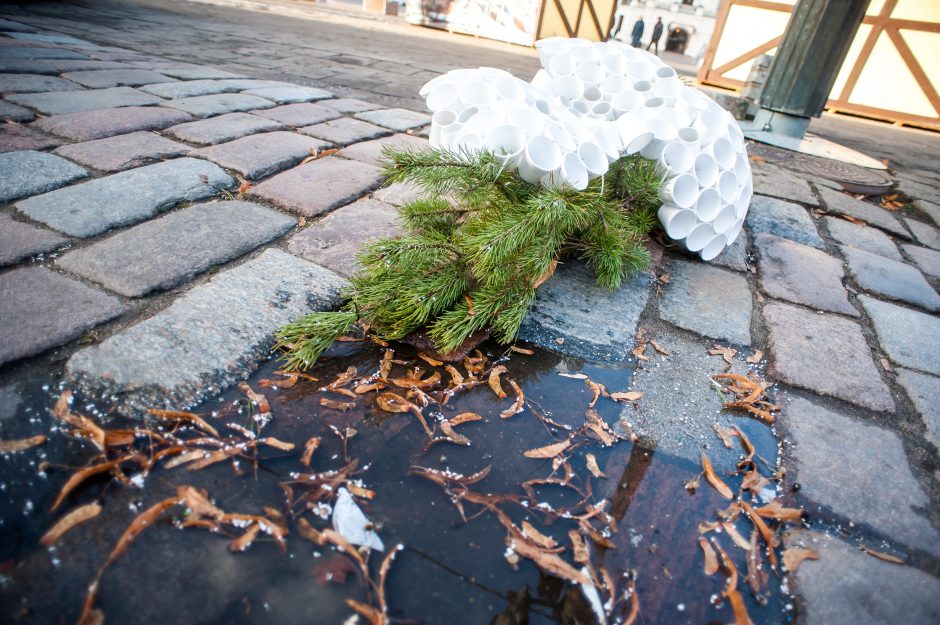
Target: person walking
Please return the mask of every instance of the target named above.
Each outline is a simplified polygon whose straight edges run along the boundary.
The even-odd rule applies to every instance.
[[[636,48],[640,48],[640,42],[644,31],[645,25],[641,16],[634,24],[631,35],[632,37],[632,46]]]
[[[655,46],[655,53],[658,57],[658,42],[662,35],[663,30],[663,26],[661,18],[657,18],[657,21],[654,27],[651,40],[647,47],[647,51],[653,46]]]

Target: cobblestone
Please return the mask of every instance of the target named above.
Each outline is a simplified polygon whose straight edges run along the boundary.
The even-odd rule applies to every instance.
[[[747,271],[748,264],[747,245],[747,236],[742,230],[735,241],[709,262],[714,265],[742,272]]]
[[[552,278],[538,289],[535,302],[522,324],[519,338],[556,352],[597,362],[625,362],[630,358],[639,319],[648,299],[652,280],[643,272],[614,292],[596,285],[592,270],[581,262],[573,262],[559,266]]]
[[[940,192],[934,185],[930,185],[903,177],[897,177],[897,189],[902,193],[914,199],[926,200],[936,204],[940,204]]]
[[[212,161],[223,167],[237,171],[247,179],[256,180],[295,165],[313,153],[330,145],[317,139],[290,132],[274,131],[245,137],[226,143],[194,150],[189,155]]]
[[[940,375],[940,341],[924,339],[940,336],[940,321],[937,317],[871,298],[863,295],[858,298],[872,321],[881,346],[892,361],[900,365],[936,375]]]
[[[208,67],[194,66],[196,67],[181,67],[173,69],[165,69],[161,70],[162,74],[178,79],[191,81],[205,79],[226,79],[245,78],[245,76],[224,70]]]
[[[5,337],[0,343],[0,364],[33,355],[73,340],[95,326],[123,314],[125,308],[116,298],[64,277],[44,267],[27,267],[0,274],[0,333]],[[56,314],[48,314],[53,309]]]
[[[342,117],[337,119],[301,128],[297,131],[321,139],[337,145],[343,146],[391,134],[391,131],[353,118]]]
[[[754,193],[802,203],[815,208],[819,203],[806,180],[782,168],[766,163],[757,163],[751,161],[752,174],[754,189]]]
[[[52,48],[30,47],[22,46],[24,47],[5,47],[2,52],[3,56],[12,59],[89,59],[88,55],[75,51],[63,48]]]
[[[58,260],[57,264],[68,271],[98,283],[110,290],[128,297],[140,297],[153,291],[173,288],[212,267],[240,257],[261,245],[286,233],[296,223],[296,219],[269,208],[242,201],[224,201],[198,204],[139,225],[88,247],[68,253]]]
[[[940,310],[940,296],[926,281],[921,273],[912,266],[861,250],[843,246],[842,251],[846,259],[849,270],[855,280],[862,289],[888,298],[907,302],[931,311]]]
[[[857,323],[839,317],[814,313],[787,304],[771,303],[764,307],[764,315],[769,331],[769,345],[772,358],[769,373],[785,383],[837,398],[872,410],[894,412],[894,401],[873,363],[871,353]]]
[[[167,101],[163,102],[163,106],[178,109],[186,112],[197,118],[204,118],[227,113],[263,109],[273,107],[274,103],[268,100],[254,96],[239,94],[222,93],[218,94],[191,97]]]
[[[809,306],[818,310],[837,312],[853,316],[860,316],[848,300],[848,295],[842,283],[844,274],[841,262],[817,249],[767,234],[756,234],[754,243],[760,252],[759,268],[761,273],[760,282],[762,290],[772,297]]]
[[[77,91],[54,92],[27,94],[15,94],[6,96],[8,100],[37,110],[44,115],[56,115],[125,106],[140,106],[161,103],[161,99],[142,92],[130,87],[114,87],[114,88]]]
[[[383,109],[360,112],[355,114],[356,118],[400,132],[424,126],[430,123],[430,117],[426,114],[404,109],[394,108],[392,109]]]
[[[10,265],[35,255],[56,249],[64,244],[68,239],[56,233],[21,222],[15,220],[10,216],[4,213],[0,213],[0,266]]]
[[[52,59],[45,62],[57,70],[55,73],[63,72],[78,71],[113,69],[133,69],[133,67],[124,63],[110,61],[88,60]]]
[[[46,131],[74,141],[88,141],[143,130],[158,130],[191,120],[191,116],[183,112],[159,107],[146,107],[130,106],[119,108],[110,108],[45,117],[37,121],[34,125]]]
[[[829,212],[846,215],[859,219],[887,231],[905,238],[910,238],[910,236],[897,219],[887,211],[878,206],[854,198],[844,193],[821,187],[819,191],[826,208]]]
[[[87,176],[87,171],[62,158],[46,153],[30,150],[0,154],[0,202],[5,202],[40,193],[50,191],[76,180]]]
[[[27,108],[11,103],[4,100],[0,100],[0,120],[10,120],[20,122],[25,122],[32,121],[35,117],[34,113]]]
[[[729,341],[736,344],[747,346],[751,344],[750,328],[752,309],[751,296],[746,279],[737,274],[703,264],[676,260],[669,271],[670,281],[664,288],[665,294],[660,305],[660,314],[663,319],[677,326],[714,339]]]
[[[306,103],[281,105],[270,110],[260,111],[257,114],[263,117],[294,127],[307,126],[338,118],[340,114],[333,109],[318,104]]]
[[[152,161],[181,156],[190,151],[189,146],[175,142],[150,132],[140,131],[122,135],[64,146],[54,151],[58,155],[100,171],[110,172],[123,170],[146,164]]]
[[[912,258],[917,267],[926,275],[933,277],[940,277],[940,251],[909,244],[904,244],[902,247],[907,255]]]
[[[308,216],[314,216],[345,204],[359,197],[379,185],[381,181],[380,170],[374,166],[331,156],[302,165],[277,175],[251,189],[249,193],[254,196],[276,204],[288,210]]]
[[[82,86],[70,80],[53,76],[19,73],[0,74],[0,93],[9,94],[39,93],[43,92],[83,90]]]
[[[330,98],[334,95],[331,92],[321,89],[311,87],[291,86],[285,86],[281,87],[267,87],[245,90],[243,93],[260,97],[271,100],[279,104],[284,104],[308,102],[313,102]]]
[[[285,128],[280,123],[247,113],[230,113],[209,119],[184,123],[167,129],[165,133],[182,140],[192,143],[204,145],[212,145],[229,141],[251,134]]]
[[[831,236],[840,243],[894,260],[903,260],[894,242],[880,230],[863,225],[855,224],[840,218],[826,217],[824,220]]]
[[[922,222],[916,221],[912,219],[904,219],[905,222],[918,242],[929,247],[940,250],[940,233],[937,228],[933,227]]]
[[[813,219],[806,210],[798,205],[778,199],[757,195],[753,195],[746,221],[753,234],[764,233],[792,240],[802,244],[825,250],[825,244],[819,235]]]
[[[415,185],[411,183],[395,183],[385,186],[375,191],[372,195],[374,198],[397,207],[416,199],[420,196],[420,189]]]
[[[405,134],[396,134],[392,136],[353,144],[342,149],[339,154],[343,157],[378,166],[382,164],[383,160],[382,151],[385,146],[390,145],[424,147],[428,145],[428,140]]]
[[[322,102],[322,105],[334,109],[341,113],[346,114],[357,113],[381,108],[381,106],[353,98],[338,98]]]
[[[822,407],[807,399],[794,398],[785,405],[781,421],[785,427],[795,461],[795,475],[788,477],[801,485],[800,493],[815,503],[858,524],[865,523],[903,545],[928,549],[940,555],[940,537],[927,520],[915,512],[914,508],[928,508],[929,501],[912,474],[902,442],[895,434],[876,426],[863,423]],[[865,462],[854,461],[858,453],[864,453]],[[839,471],[832,471],[833,466],[839,466]]]
[[[61,145],[62,141],[57,138],[36,130],[29,126],[8,123],[0,125],[0,153],[24,150],[41,150]]]
[[[898,383],[902,386],[926,425],[926,439],[940,450],[940,378],[911,370],[900,368],[896,369]]]
[[[75,71],[63,74],[63,77],[90,88],[104,88],[122,86],[134,87],[156,83],[163,83],[173,81],[174,79],[146,69],[101,69],[99,70]]]
[[[139,410],[152,407],[185,408],[239,380],[268,356],[274,330],[310,311],[331,309],[340,303],[339,292],[345,282],[327,269],[271,248],[251,261],[217,275],[208,283],[195,288],[175,301],[168,309],[113,336],[99,345],[83,349],[71,357],[66,368],[68,376],[86,388],[117,395],[123,403]]]
[[[53,65],[46,61],[37,59],[18,59],[2,58],[2,53],[0,53],[0,72],[5,73],[33,74],[56,75],[60,72]]]
[[[245,90],[264,88],[280,88],[291,87],[285,83],[275,81],[239,78],[217,80],[207,79],[178,82],[161,81],[162,84],[154,84],[142,88],[143,91],[165,98],[175,98],[175,99],[224,93],[233,93]]]
[[[20,201],[16,206],[19,211],[31,218],[72,236],[87,237],[99,234],[111,228],[133,224],[148,218],[181,202],[200,200],[214,195],[221,189],[233,185],[234,181],[215,164],[191,158],[180,158],[115,174]]]
[[[934,223],[936,225],[940,226],[940,205],[934,203],[926,200],[915,200],[912,202],[914,207],[926,214]]]

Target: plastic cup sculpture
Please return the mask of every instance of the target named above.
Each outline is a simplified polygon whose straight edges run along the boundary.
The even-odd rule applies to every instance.
[[[741,231],[754,187],[742,133],[732,115],[699,90],[687,86],[655,55],[615,41],[597,43],[579,39],[549,38],[536,43],[542,68],[529,83],[496,68],[458,69],[429,81],[420,91],[433,115],[430,137],[431,146],[472,150],[489,149],[505,167],[515,169],[528,183],[585,189],[592,178],[603,175],[612,161],[636,153],[657,162],[666,177],[658,216],[667,235],[709,261],[734,241]]]

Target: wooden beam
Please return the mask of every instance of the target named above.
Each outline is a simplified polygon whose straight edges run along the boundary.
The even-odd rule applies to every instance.
[[[723,74],[731,69],[735,68],[747,61],[752,59],[761,54],[779,45],[783,36],[778,36],[751,50],[712,70],[716,73]]]
[[[882,25],[876,22],[867,22],[867,17],[862,23],[870,23],[872,26],[855,63],[844,85],[839,97],[840,100],[847,101],[859,78],[883,29]],[[883,5],[882,10],[877,19],[887,18],[896,6],[898,0],[889,0]]]
[[[906,42],[897,30],[893,28],[886,28],[885,31],[896,47],[905,63],[937,114],[940,115],[940,97]]]
[[[703,61],[696,78],[699,82],[703,82],[711,69],[717,47],[726,24],[733,0],[725,0],[720,3],[718,12],[716,16],[715,26],[703,57]]]

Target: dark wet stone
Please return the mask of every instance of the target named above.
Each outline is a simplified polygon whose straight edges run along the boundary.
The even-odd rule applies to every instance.
[[[660,317],[680,327],[704,336],[746,346],[751,344],[750,328],[752,304],[750,291],[745,278],[737,274],[703,264],[676,260],[669,271],[670,281],[664,288],[665,294],[660,305]]]
[[[30,150],[0,154],[0,202],[5,202],[55,189],[73,181],[87,176],[87,171],[62,158],[46,153]]]
[[[88,55],[76,51],[63,48],[53,48],[31,47],[26,46],[14,47],[4,47],[3,56],[9,59],[89,59]]]
[[[8,102],[4,100],[0,100],[0,120],[10,120],[20,122],[26,122],[31,121],[35,118],[35,114],[27,108]]]
[[[934,374],[940,376],[940,340],[924,340],[930,337],[940,337],[940,321],[937,317],[871,298],[863,295],[859,299],[872,321],[881,346],[892,361],[903,366]]]
[[[747,224],[753,234],[764,233],[792,240],[802,244],[825,250],[825,244],[818,234],[814,221],[807,210],[795,204],[777,199],[758,195],[753,195],[747,217]]]

